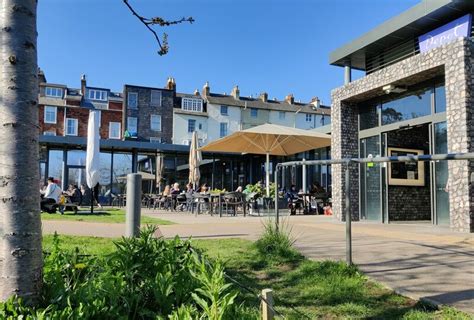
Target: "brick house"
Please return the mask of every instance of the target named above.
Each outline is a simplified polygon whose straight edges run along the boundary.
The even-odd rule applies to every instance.
[[[43,72],[40,71],[39,100],[39,129],[41,135],[58,136],[70,136],[87,137],[87,123],[90,110],[100,110],[100,133],[101,139],[122,139],[122,94],[113,92],[108,89],[89,87],[87,85],[85,76],[81,76],[81,89],[70,88],[65,85],[59,84],[48,83]]]

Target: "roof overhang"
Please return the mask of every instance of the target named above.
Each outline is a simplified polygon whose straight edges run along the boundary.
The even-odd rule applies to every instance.
[[[343,66],[348,65],[355,69],[362,70],[366,69],[365,63],[367,54],[374,54],[391,47],[399,43],[419,36],[474,10],[474,0],[423,0],[423,1],[400,14],[388,20],[360,37],[345,45],[331,52],[329,58],[330,65]]]

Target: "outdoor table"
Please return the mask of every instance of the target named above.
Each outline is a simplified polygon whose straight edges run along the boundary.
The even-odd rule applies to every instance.
[[[200,204],[202,203],[206,203],[205,199],[209,200],[206,202],[211,206],[209,211],[210,211],[212,217],[212,207],[211,198],[210,194],[206,194],[196,193],[194,194],[193,195],[193,203],[196,199],[197,201],[196,217],[199,213],[200,215]],[[194,211],[194,206],[192,206],[192,214]]]
[[[217,212],[218,212],[220,217],[222,217],[222,209],[221,211],[222,203],[222,193],[210,193],[211,216],[214,212],[214,206],[216,203],[217,201]]]

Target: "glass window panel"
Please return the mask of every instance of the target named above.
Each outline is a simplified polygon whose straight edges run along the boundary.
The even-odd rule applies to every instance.
[[[221,107],[220,111],[221,115],[228,115],[228,106],[221,106]]]
[[[132,133],[135,134],[137,133],[137,118],[135,117],[128,117],[127,120],[127,129],[132,135]]]
[[[432,88],[424,88],[407,94],[403,96],[387,102],[383,103],[382,108],[382,125],[394,123],[401,121],[412,119],[431,114],[431,98]]]
[[[132,172],[132,155],[123,153],[113,153],[113,167],[112,192],[115,194],[126,194],[126,175]]]
[[[63,151],[61,150],[51,150],[49,151],[48,172],[48,176],[53,178],[58,181],[58,182],[60,186],[63,178],[62,166],[63,164]]]
[[[378,105],[375,103],[364,103],[359,106],[359,122],[360,130],[363,130],[373,128],[378,126],[379,119],[378,110]]]
[[[188,132],[191,133],[195,131],[195,128],[196,120],[190,119],[188,121]]]
[[[254,118],[258,117],[258,109],[254,108],[251,108],[251,117],[255,117]]]
[[[161,91],[156,90],[152,90],[151,93],[151,104],[155,106],[161,106],[161,104],[162,96]]]
[[[436,113],[445,112],[446,110],[446,102],[445,87],[444,83],[442,84],[437,84],[435,87],[435,111]]]
[[[150,122],[151,130],[156,131],[161,131],[161,115],[151,115]]]

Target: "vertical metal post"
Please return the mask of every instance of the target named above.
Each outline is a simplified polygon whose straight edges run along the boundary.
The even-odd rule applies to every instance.
[[[127,174],[127,191],[126,214],[126,237],[135,237],[139,234],[140,228],[141,202],[141,196],[142,176],[137,173]]]
[[[265,178],[266,186],[266,196],[269,197],[270,195],[270,155],[268,152],[266,155],[266,180]]]
[[[344,85],[345,85],[349,84],[352,80],[351,68],[349,64],[346,64],[344,67]]]
[[[133,149],[132,152],[132,173],[137,173],[138,168],[138,154],[136,149]]]
[[[346,230],[346,260],[347,264],[352,265],[352,242],[351,225],[351,221],[350,194],[350,161],[346,162],[345,179],[345,208]]]
[[[307,191],[307,182],[306,169],[305,158],[303,158],[302,161],[302,185],[303,193],[306,193]]]
[[[63,150],[63,154],[62,173],[62,177],[61,186],[62,190],[66,190],[67,189],[68,175],[68,167],[67,169],[68,156],[67,149]],[[55,177],[53,178],[57,178],[59,177]]]
[[[214,182],[215,178],[215,156],[213,152],[212,157],[212,166],[211,183],[211,189],[214,190],[215,188]],[[198,186],[196,186],[195,185],[196,191]]]
[[[113,199],[113,197],[112,199],[113,187],[113,178],[114,156],[114,152],[112,149],[111,154],[110,172],[109,186],[110,185],[110,192],[109,204],[111,207]]]
[[[274,172],[274,179],[276,187],[275,194],[275,205],[276,223],[276,229],[278,232],[279,224],[279,216],[278,197],[278,193],[277,180],[279,168],[279,166],[277,165]]]

